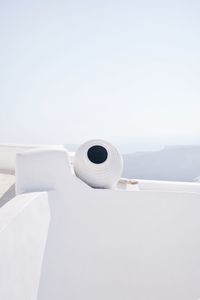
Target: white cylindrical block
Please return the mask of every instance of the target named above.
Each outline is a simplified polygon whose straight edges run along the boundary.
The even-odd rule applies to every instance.
[[[113,145],[106,141],[102,140],[92,140],[85,143],[79,147],[75,154],[74,161],[74,169],[75,173],[81,180],[85,182],[92,187],[99,188],[111,188],[120,178],[122,174],[123,168],[123,160],[121,155],[117,149]]]

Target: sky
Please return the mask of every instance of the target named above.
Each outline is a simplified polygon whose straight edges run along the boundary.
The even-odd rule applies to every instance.
[[[15,0],[8,1],[0,0],[0,143],[50,143],[79,144],[89,139],[98,138],[109,140],[128,152],[134,149],[151,149],[165,145],[190,144],[200,144],[200,1],[188,0],[151,1],[147,0],[127,1],[107,0],[95,1],[59,0],[53,1],[37,0],[33,1]]]

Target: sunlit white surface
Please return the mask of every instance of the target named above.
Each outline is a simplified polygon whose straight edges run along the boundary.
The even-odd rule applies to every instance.
[[[13,282],[20,286],[19,293],[14,299],[19,300],[36,299],[37,281],[40,276],[39,288],[37,300],[64,300],[69,299],[80,300],[120,300],[124,299],[129,300],[135,299],[146,300],[179,300],[198,299],[200,294],[199,280],[200,276],[200,221],[199,217],[200,205],[200,183],[162,182],[122,178],[115,189],[93,189],[78,178],[72,173],[73,161],[73,155],[62,149],[43,149],[31,150],[17,154],[16,167],[16,189],[18,196],[0,208],[0,212],[7,207],[10,214],[16,214],[18,220],[27,220],[19,234],[14,231],[13,247],[22,247],[22,251],[32,251],[30,247],[23,246],[29,241],[32,230],[28,225],[31,219],[29,214],[21,213],[16,209],[10,209],[14,204],[18,205],[20,198],[24,199],[28,208],[29,195],[40,195],[32,202],[40,207],[39,214],[46,211],[41,210],[43,195],[48,198],[51,216],[47,240],[44,255],[37,256],[36,268],[42,261],[41,273],[37,270],[37,275],[30,288],[28,276],[23,277],[26,271],[22,273],[21,281],[11,278]],[[19,264],[23,266],[25,258],[20,256],[14,274],[20,271]],[[8,235],[4,235],[4,249],[10,249]],[[3,292],[11,293],[12,297],[7,300],[13,300],[13,290],[9,291],[7,285]],[[4,268],[14,265],[13,261],[5,261]],[[38,212],[32,207],[29,212],[38,216]],[[38,241],[41,232],[34,236],[34,243]],[[23,292],[32,287],[33,292],[29,294]],[[24,232],[25,242],[18,238]],[[26,264],[31,264],[33,260],[28,260]],[[3,220],[0,226],[8,223]],[[40,221],[35,228],[41,227]],[[36,191],[41,193],[31,194]]]
[[[175,183],[171,187],[169,183],[162,183],[151,182],[145,186],[145,181],[139,182],[139,189],[130,191],[122,190],[112,190],[92,189],[71,173],[67,152],[47,150],[48,151],[35,150],[17,155],[17,190],[29,192],[36,189],[48,188],[51,213],[51,221],[41,276],[38,300],[73,299],[93,300],[112,299],[119,300],[123,299],[158,300],[185,300],[198,298],[200,293],[199,279],[200,275],[200,244],[199,240],[200,230],[199,212],[200,208],[200,197],[199,184]],[[58,167],[50,163],[55,160]],[[25,174],[29,174],[27,179]]]
[[[36,300],[42,264],[50,217],[47,193],[33,193],[29,194],[19,195],[0,208],[0,299],[5,300]]]

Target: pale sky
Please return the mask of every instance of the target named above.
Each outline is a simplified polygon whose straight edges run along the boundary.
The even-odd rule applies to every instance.
[[[85,0],[27,1],[18,0],[0,1],[0,143],[73,143],[78,144],[92,138],[103,138],[122,146],[130,147],[135,144],[142,146],[147,145],[200,144],[200,0],[158,1],[141,0],[135,1],[89,1]]]

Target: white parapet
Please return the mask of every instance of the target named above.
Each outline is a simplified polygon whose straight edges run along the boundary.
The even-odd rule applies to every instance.
[[[36,300],[44,251],[47,236],[50,217],[50,214],[48,202],[48,194],[44,192],[45,193],[32,193],[17,196],[3,206],[0,210],[0,299],[5,300]]]
[[[0,147],[0,172],[3,173],[14,174],[15,170],[15,166],[16,154],[18,153],[22,153],[30,150],[31,149],[45,148],[46,149],[64,149],[64,146],[60,145],[46,145],[28,144],[24,145],[20,144],[21,145],[15,144],[1,144]]]
[[[79,182],[79,186],[83,185],[85,189],[88,186],[86,185],[74,175],[72,173],[68,153],[65,149],[35,149],[22,153],[18,153],[16,157],[16,193],[19,194],[27,192],[42,191],[58,191],[62,194],[66,194],[65,193],[66,186],[70,191],[78,181]]]
[[[196,182],[178,182],[166,181],[146,180],[138,180],[138,186],[140,190],[153,191],[157,191],[176,192],[185,192],[200,193],[200,184],[199,184]]]

